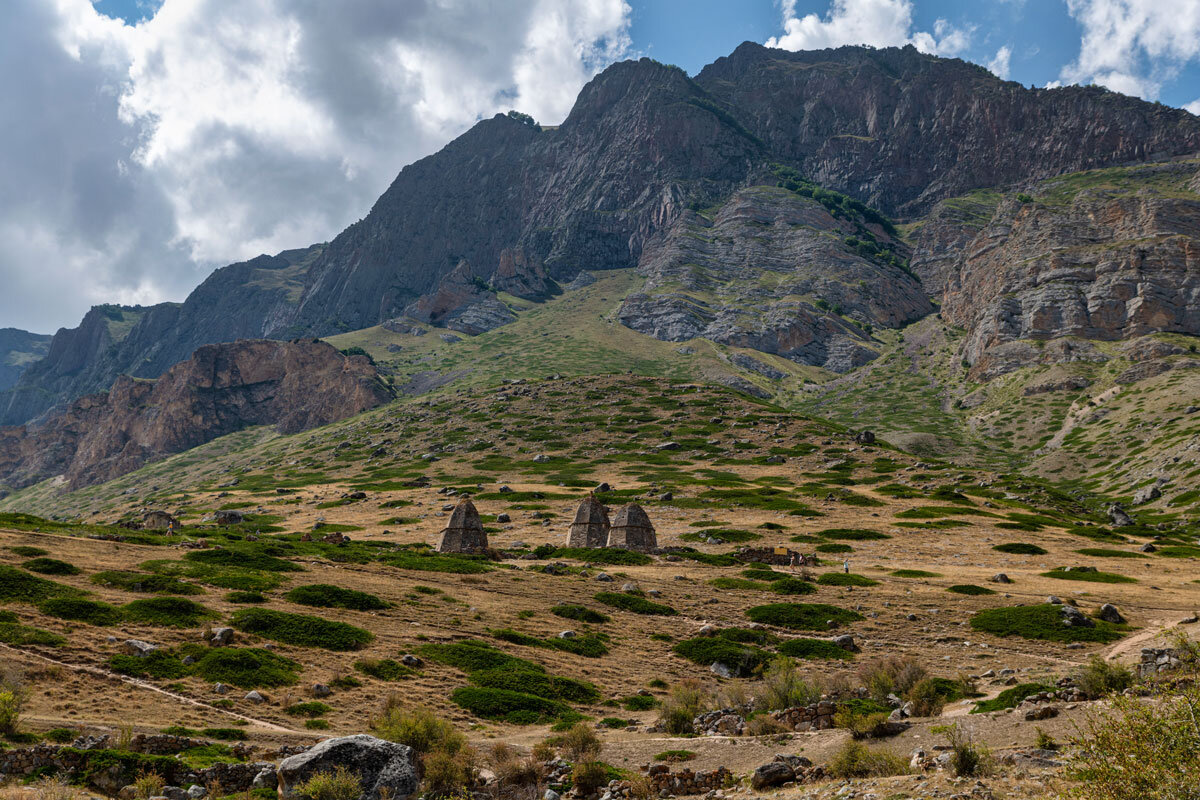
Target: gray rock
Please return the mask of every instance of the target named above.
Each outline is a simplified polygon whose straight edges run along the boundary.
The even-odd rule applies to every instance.
[[[710,672],[722,678],[731,678],[736,677],[737,673],[732,667],[720,662],[715,662],[710,665]]]
[[[511,523],[511,516],[507,513],[502,512],[496,516],[496,523]]]
[[[225,694],[229,692],[229,687],[222,683],[218,682],[213,685],[213,691],[217,694]]]
[[[254,690],[247,693],[243,699],[252,703],[259,704],[266,702],[266,698],[258,691]]]
[[[561,800],[559,793],[558,793],[551,789],[546,789],[543,795],[542,800]]]
[[[1062,605],[1063,601],[1059,597],[1051,595],[1052,596],[1048,596],[1046,602],[1049,604],[1058,605]]]
[[[297,797],[297,788],[316,773],[330,770],[339,765],[358,775],[362,791],[357,800],[381,800],[385,794],[390,800],[403,800],[416,792],[418,781],[414,753],[410,747],[363,734],[325,740],[303,753],[286,758],[278,766],[279,793],[281,798]]]
[[[1069,627],[1088,628],[1094,628],[1096,623],[1073,606],[1067,605],[1060,606],[1063,624]]]
[[[207,795],[208,791],[205,787],[197,784],[189,787],[186,792],[187,796],[192,800],[199,800]]]
[[[841,648],[850,652],[859,652],[860,648],[856,643],[852,635],[847,634],[845,635],[841,635],[833,638],[833,644]]]
[[[1114,503],[1106,510],[1111,524],[1117,527],[1125,527],[1135,525],[1134,520],[1125,511],[1120,504]]]
[[[567,640],[576,638],[576,633],[571,630],[564,630],[559,633],[557,638]]]
[[[795,771],[790,764],[782,761],[771,761],[756,768],[751,777],[751,788],[757,791],[777,786],[795,780]]]
[[[316,683],[311,688],[312,696],[320,698],[329,697],[333,693],[331,688],[327,685],[320,683]]]
[[[260,789],[276,789],[278,781],[275,765],[268,765],[254,777],[252,784],[252,788]]]
[[[209,638],[209,645],[215,647],[225,647],[231,644],[234,638],[234,629],[230,627],[220,627],[213,630]]]
[[[411,654],[405,654],[400,658],[401,663],[407,666],[416,668],[422,666],[423,662],[419,657]]]
[[[133,639],[129,639],[124,642],[124,648],[128,654],[144,657],[160,649],[159,646],[142,640]]]
[[[1142,505],[1153,501],[1160,498],[1163,495],[1158,485],[1150,485],[1140,489],[1134,494],[1133,501],[1133,505]]]
[[[1104,621],[1116,624],[1120,624],[1126,621],[1114,604],[1106,603],[1100,607],[1098,614],[1099,618]]]
[[[639,588],[637,584],[632,582],[628,582],[623,584],[621,588],[621,592],[631,593],[639,592]]]
[[[600,572],[595,576],[594,580],[601,582],[613,582],[614,578],[608,574],[604,572]]]
[[[1004,584],[1009,584],[1013,581],[1004,573],[998,573],[991,577],[990,581],[999,583]]]

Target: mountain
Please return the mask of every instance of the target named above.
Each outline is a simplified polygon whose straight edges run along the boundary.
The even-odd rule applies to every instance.
[[[368,359],[360,355],[345,356],[328,344],[314,341],[276,342],[258,340],[204,346],[153,382],[121,376],[108,392],[82,397],[40,426],[0,428],[0,484],[17,489],[60,474],[70,489],[107,481],[153,461],[247,427],[269,424],[282,433],[293,433],[337,421],[374,407],[392,398]]]
[[[154,378],[202,344],[251,337],[325,336],[367,328],[404,316],[474,335],[511,322],[525,302],[543,302],[580,273],[635,268],[645,284],[633,289],[618,318],[624,325],[670,341],[696,336],[842,372],[868,362],[883,347],[877,331],[897,328],[929,313],[939,301],[958,249],[975,233],[942,224],[944,238],[905,239],[887,217],[918,225],[927,214],[955,216],[944,205],[975,189],[1017,189],[1072,171],[1172,158],[1200,151],[1200,118],[1096,88],[1027,89],[965,62],[924,55],[913,49],[847,47],[797,54],[746,43],[694,77],[648,59],[613,64],[585,86],[563,124],[546,128],[515,112],[482,121],[439,152],[405,167],[365,217],[324,245],[258,258],[218,270],[183,302],[138,309],[94,308],[78,328],[57,333],[46,358],[29,368],[0,400],[0,423],[18,424],[108,385],[120,374]],[[956,324],[986,325],[955,312]],[[962,306],[982,296],[970,288]]]
[[[13,328],[0,328],[0,393],[14,385],[19,377],[29,365],[41,359],[47,352],[51,339],[48,335],[36,334]]]
[[[138,378],[157,378],[173,365],[186,359],[201,345],[265,336],[274,319],[297,302],[302,286],[297,279],[321,250],[321,244],[301,250],[286,251],[275,256],[264,256],[218,269],[196,288],[183,303],[164,303],[148,307],[98,306],[91,309],[76,329],[60,329],[54,336],[43,359],[30,365],[11,389],[0,393],[0,425],[19,425],[83,395],[106,389],[122,374]]]

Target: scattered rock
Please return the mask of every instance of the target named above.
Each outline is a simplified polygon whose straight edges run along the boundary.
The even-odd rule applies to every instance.
[[[304,753],[285,758],[278,766],[279,793],[281,798],[298,797],[297,788],[315,774],[330,770],[339,765],[348,769],[359,778],[362,791],[357,800],[403,800],[416,792],[418,782],[414,754],[408,746],[386,741],[364,734],[324,740]]]

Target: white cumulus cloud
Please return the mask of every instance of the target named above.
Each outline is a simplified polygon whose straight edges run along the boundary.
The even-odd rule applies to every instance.
[[[1007,80],[1010,74],[1011,54],[1011,49],[1007,46],[1003,46],[998,49],[995,55],[987,64],[987,69],[1000,78]]]
[[[844,45],[899,46],[911,44],[923,52],[945,56],[957,56],[969,47],[972,31],[968,28],[959,28],[942,19],[936,20],[933,31],[913,31],[913,3],[909,0],[833,0],[824,16],[812,13],[800,17],[797,12],[796,0],[782,0],[784,34],[767,40],[766,46],[792,50],[820,49]]]
[[[0,99],[8,124],[0,126],[0,184],[20,190],[0,193],[0,232],[11,244],[0,253],[0,323],[42,331],[76,322],[88,305],[101,301],[144,302],[181,298],[210,269],[226,262],[328,239],[364,213],[404,164],[428,154],[482,118],[517,107],[545,124],[562,121],[584,81],[629,50],[629,5],[623,0],[269,0],[231,3],[214,0],[165,0],[151,17],[131,26],[98,13],[89,0],[15,0],[7,4],[0,38]]]
[[[1083,29],[1080,51],[1076,59],[1062,69],[1060,80],[1064,83],[1095,83],[1123,93],[1151,99],[1156,98],[1165,83],[1176,77],[1183,65],[1200,57],[1200,0],[1067,0],[1068,10]]]
[[[1200,99],[1198,99],[1191,103],[1184,106],[1184,109],[1188,111],[1193,114],[1200,116]]]

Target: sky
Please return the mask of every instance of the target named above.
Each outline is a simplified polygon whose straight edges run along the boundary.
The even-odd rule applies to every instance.
[[[7,0],[0,37],[0,228],[0,325],[47,333],[75,325],[92,304],[179,301],[216,266],[329,239],[363,215],[404,165],[435,151],[483,117],[516,108],[549,125],[562,121],[583,84],[612,61],[648,56],[694,73],[746,40],[793,50],[856,44],[916,47],[924,52],[974,61],[1003,78],[1037,86],[1092,83],[1200,113],[1200,0],[337,0]]]

